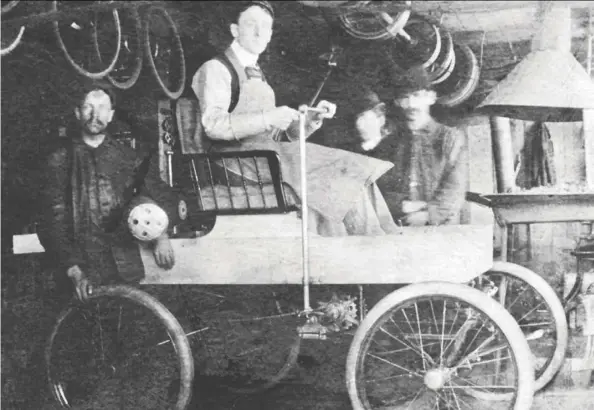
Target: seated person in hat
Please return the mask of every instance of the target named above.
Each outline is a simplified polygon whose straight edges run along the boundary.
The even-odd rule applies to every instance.
[[[266,48],[271,38],[274,14],[273,8],[269,2],[257,1],[253,2],[236,2],[237,9],[230,24],[230,30],[234,40],[222,55],[203,64],[193,77],[192,88],[199,102],[203,128],[212,145],[211,149],[217,151],[252,150],[274,150],[279,154],[283,179],[293,190],[298,198],[301,190],[300,177],[299,125],[299,112],[287,106],[276,107],[275,94],[257,65],[259,56]],[[374,181],[390,168],[392,164],[354,153],[307,143],[307,155],[308,205],[312,229],[320,235],[329,236],[358,235],[379,235],[396,232],[397,228]],[[326,109],[325,113],[309,112],[305,126],[306,137],[320,128],[324,119],[333,117],[336,105],[322,100],[317,106]],[[259,177],[254,174],[265,168],[246,160],[238,170],[235,160],[225,165],[228,174],[238,175],[257,182]],[[237,100],[232,104],[232,72],[237,74],[240,91]]]
[[[392,69],[388,81],[391,100],[385,103],[381,101],[376,93],[369,90],[362,100],[362,106],[356,120],[356,127],[361,140],[359,151],[377,158],[393,162],[395,166],[377,181],[394,218],[408,225],[434,225],[459,223],[459,215],[464,202],[467,185],[468,162],[464,135],[459,130],[439,123],[432,116],[430,110],[436,99],[436,93],[432,89],[426,73],[423,68],[413,68],[401,74]]]

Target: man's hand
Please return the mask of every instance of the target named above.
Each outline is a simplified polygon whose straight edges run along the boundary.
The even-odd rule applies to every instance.
[[[336,113],[337,108],[336,104],[334,104],[325,100],[321,100],[317,105],[316,108],[323,110],[326,112],[318,113],[317,112],[317,116],[315,118],[316,121],[320,121],[327,118],[333,118]]]
[[[153,254],[156,262],[158,266],[164,269],[169,270],[174,266],[175,262],[175,257],[173,249],[169,238],[167,234],[163,234],[163,235],[156,239],[153,250]]]
[[[285,131],[291,124],[291,123],[299,118],[299,113],[298,111],[287,106],[281,106],[273,109],[264,113],[265,120],[271,127]]]
[[[425,210],[423,211],[419,211],[407,214],[403,219],[404,224],[407,226],[424,226],[428,224],[429,220],[429,212]]]
[[[91,283],[84,272],[80,268],[78,265],[74,265],[67,270],[67,275],[72,281],[75,289],[76,295],[78,300],[85,303],[92,292],[92,287]]]
[[[427,202],[423,201],[414,201],[406,200],[402,202],[402,211],[407,214],[425,210],[427,210],[428,205]]]

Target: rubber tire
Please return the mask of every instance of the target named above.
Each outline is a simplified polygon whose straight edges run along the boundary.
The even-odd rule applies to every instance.
[[[105,297],[126,299],[146,308],[154,314],[166,328],[170,336],[179,360],[180,374],[180,392],[175,407],[171,410],[186,410],[192,397],[192,391],[194,375],[194,364],[191,349],[183,328],[171,312],[159,301],[144,291],[127,285],[111,285],[102,287],[97,287],[89,297],[90,300]],[[52,396],[54,393],[49,368],[53,343],[62,323],[73,311],[76,307],[68,307],[59,315],[47,341],[44,354],[47,380]]]
[[[495,322],[505,336],[513,353],[518,372],[518,388],[514,410],[523,410],[530,409],[533,401],[534,385],[534,375],[530,349],[524,335],[511,315],[501,305],[491,298],[486,298],[484,293],[476,289],[464,285],[445,282],[425,282],[406,286],[391,293],[374,306],[359,326],[349,349],[346,362],[346,384],[351,403],[354,410],[370,410],[364,408],[359,398],[357,383],[357,373],[361,358],[361,349],[373,325],[395,306],[416,298],[434,295],[441,295],[461,300],[473,306],[484,313]]]
[[[458,48],[459,52],[456,56],[456,65],[462,62],[462,55],[467,61],[469,65],[468,72],[462,74],[466,79],[458,89],[453,90],[448,94],[439,96],[437,99],[437,104],[448,107],[453,107],[462,103],[468,99],[476,89],[479,83],[480,75],[480,69],[478,61],[475,55],[467,45],[456,45],[455,43],[454,48]],[[442,86],[447,89],[446,82],[439,87]],[[454,72],[456,71],[456,67],[454,67]],[[456,75],[453,72],[454,78]],[[453,78],[450,75],[449,79]]]
[[[434,64],[434,70],[428,70],[429,78],[432,85],[442,82],[447,78],[444,74],[453,70],[452,62],[455,58],[455,54],[453,46],[453,40],[450,32],[444,30],[440,30],[442,42],[441,48],[441,52]]]
[[[122,90],[126,90],[135,85],[139,78],[143,67],[144,50],[142,20],[137,8],[128,9],[131,14],[131,18],[135,19],[135,28],[137,40],[136,61],[131,77],[126,81],[120,82],[115,79],[108,73],[107,76],[108,81],[115,87]],[[95,25],[93,32],[93,39],[95,50],[100,60],[100,56],[97,31],[97,25]]]
[[[456,56],[454,52],[452,58],[450,61],[444,73],[433,81],[430,83],[434,86],[439,84],[443,82],[449,78],[453,71],[455,67],[456,61]]]
[[[12,52],[20,43],[24,34],[25,30],[25,26],[21,26],[19,30],[19,33],[15,39],[11,44],[4,48],[0,48],[0,56],[5,56]]]
[[[341,27],[350,35],[358,39],[365,40],[385,40],[394,38],[400,30],[402,30],[408,21],[411,13],[410,9],[404,11],[399,13],[395,21],[392,25],[378,33],[379,32],[371,33],[362,33],[353,28],[346,15],[349,11],[349,9],[340,10],[339,19]],[[407,1],[407,5],[410,7],[412,1]]]
[[[165,8],[149,6],[149,7],[144,15],[144,39],[145,55],[154,77],[165,96],[172,100],[177,100],[182,94],[185,88],[186,76],[186,63],[180,36],[176,25]],[[150,33],[150,17],[153,11],[159,11],[165,18],[173,31],[175,39],[175,46],[180,57],[181,71],[181,77],[179,87],[177,90],[169,90],[160,77],[153,58],[151,50]]]
[[[61,36],[59,28],[59,22],[56,20],[52,21],[53,29],[60,48],[63,52],[66,59],[71,66],[80,74],[91,79],[100,79],[106,76],[114,68],[117,61],[118,60],[121,47],[121,28],[117,9],[113,9],[113,15],[117,28],[117,41],[118,41],[115,54],[112,61],[110,63],[105,69],[99,72],[91,72],[86,70],[77,63],[70,55]],[[58,10],[58,0],[52,0],[52,11],[57,12]]]
[[[567,352],[569,336],[569,331],[564,308],[562,303],[555,291],[546,280],[536,273],[522,266],[513,263],[497,261],[488,272],[501,273],[511,276],[520,280],[527,284],[541,295],[551,311],[555,321],[557,337],[557,346],[549,364],[539,378],[535,380],[535,391],[538,391],[545,387],[555,376],[558,372],[563,364]]]

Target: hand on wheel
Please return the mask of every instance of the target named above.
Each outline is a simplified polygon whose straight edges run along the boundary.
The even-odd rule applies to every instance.
[[[67,270],[67,276],[72,280],[75,290],[76,295],[78,300],[82,302],[86,302],[92,293],[92,285],[86,274],[82,271],[78,265],[74,265]]]

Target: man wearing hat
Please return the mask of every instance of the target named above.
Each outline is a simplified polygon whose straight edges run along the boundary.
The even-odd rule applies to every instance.
[[[361,139],[360,150],[373,157],[393,162],[395,167],[379,179],[377,183],[381,190],[395,219],[409,225],[434,225],[459,223],[459,216],[467,188],[468,162],[464,136],[460,131],[437,122],[432,116],[430,110],[436,99],[436,93],[432,89],[425,69],[417,67],[404,72],[391,70],[387,82],[389,89],[388,97],[391,101],[383,103],[375,92],[367,92],[362,99],[356,123],[356,128]]]
[[[231,20],[230,30],[234,40],[222,55],[203,64],[193,77],[192,88],[199,102],[201,116],[200,121],[213,151],[255,150],[274,150],[279,155],[283,179],[298,198],[300,190],[299,112],[291,107],[276,105],[275,94],[257,64],[260,54],[264,52],[272,36],[274,13],[271,3],[264,1],[233,2],[237,8]],[[390,163],[342,150],[334,149],[315,144],[307,144],[307,168],[309,214],[312,230],[324,236],[363,235],[380,235],[397,232],[397,228],[375,183],[376,179],[392,167]],[[318,106],[323,112],[309,112],[305,125],[305,135],[309,136],[321,127],[324,119],[333,117],[337,107],[328,101],[320,101]],[[241,168],[234,163],[224,165],[228,175],[238,175],[245,180],[258,183],[259,179],[257,173],[267,169],[266,163],[256,166],[250,161],[241,162]],[[239,95],[233,92],[234,77],[239,84]]]

